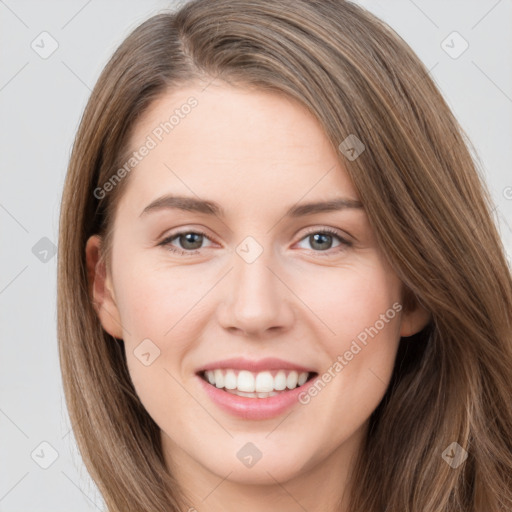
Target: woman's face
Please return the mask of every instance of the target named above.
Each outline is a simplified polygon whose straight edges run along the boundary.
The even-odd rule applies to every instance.
[[[425,325],[425,315],[401,312],[401,283],[379,249],[364,209],[335,149],[331,147],[318,122],[298,103],[279,95],[213,84],[204,89],[194,86],[169,94],[155,102],[138,123],[130,143],[135,154],[127,186],[116,212],[112,251],[112,272],[105,277],[97,263],[98,237],[91,237],[87,246],[88,269],[95,273],[94,297],[103,327],[114,337],[123,338],[130,375],[142,403],[161,430],[166,460],[186,473],[236,482],[265,483],[284,482],[321,468],[342,472],[361,444],[369,417],[383,397],[391,375],[400,336],[409,336]],[[250,395],[242,397],[224,389],[237,387]],[[305,205],[338,201],[336,208]],[[256,386],[259,397],[249,391]],[[186,198],[172,201],[170,195]]]

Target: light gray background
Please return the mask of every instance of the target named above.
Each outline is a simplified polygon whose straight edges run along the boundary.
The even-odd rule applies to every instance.
[[[114,50],[131,30],[151,15],[174,6],[176,2],[159,0],[143,1],[98,0],[48,1],[0,0],[0,83],[1,153],[0,224],[1,228],[0,277],[1,350],[0,395],[0,512],[57,512],[103,510],[102,499],[83,466],[72,435],[63,396],[58,359],[56,335],[56,258],[51,251],[58,242],[59,203],[71,146],[83,109],[101,70]],[[425,64],[475,146],[496,205],[495,212],[509,257],[512,257],[512,24],[512,0],[381,0],[360,0],[361,4],[390,24],[413,48]],[[457,53],[462,42],[449,35],[456,30],[470,45],[458,58],[453,58],[442,48],[442,41]],[[44,30],[59,44],[57,50],[45,60],[31,47],[32,42],[40,52],[51,47],[50,39],[41,40]],[[52,449],[41,442],[49,443],[58,456],[46,470],[39,466],[52,462]]]

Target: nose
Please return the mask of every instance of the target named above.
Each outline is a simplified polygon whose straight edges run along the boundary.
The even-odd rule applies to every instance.
[[[232,332],[254,337],[267,337],[271,334],[284,332],[292,326],[294,321],[294,313],[292,301],[293,295],[287,285],[285,277],[273,258],[270,250],[265,249],[261,255],[254,261],[250,263],[246,261],[236,253],[233,254],[233,269],[227,277],[223,291],[224,297],[218,310],[218,320],[223,328]]]

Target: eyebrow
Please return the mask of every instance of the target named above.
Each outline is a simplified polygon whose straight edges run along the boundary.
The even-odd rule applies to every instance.
[[[218,203],[211,201],[187,196],[165,195],[154,200],[141,212],[140,217],[154,211],[166,209],[178,209],[222,217],[225,217],[225,213],[222,207]],[[313,202],[294,205],[287,210],[285,216],[294,218],[309,215],[325,212],[336,211],[347,209],[362,209],[363,205],[360,201],[348,198],[336,198],[326,201]]]

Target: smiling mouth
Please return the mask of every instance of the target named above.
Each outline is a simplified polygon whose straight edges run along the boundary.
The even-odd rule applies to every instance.
[[[198,372],[198,376],[212,386],[231,394],[249,398],[266,398],[282,394],[302,386],[318,375],[316,372],[300,372],[293,370],[270,370],[259,372],[253,372],[245,370],[233,369],[216,369]]]

